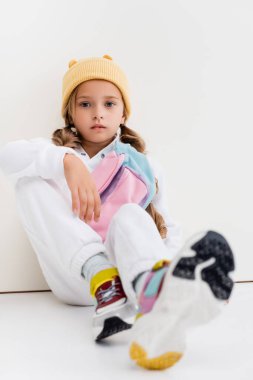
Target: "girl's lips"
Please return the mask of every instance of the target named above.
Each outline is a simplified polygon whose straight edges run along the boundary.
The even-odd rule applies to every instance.
[[[93,127],[90,129],[98,131],[100,130],[104,130],[106,128],[104,127]]]
[[[102,124],[97,123],[95,124],[90,128],[103,127],[103,128],[106,127]]]

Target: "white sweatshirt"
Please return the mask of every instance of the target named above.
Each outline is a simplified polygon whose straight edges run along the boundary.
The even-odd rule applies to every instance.
[[[63,159],[66,153],[74,154],[80,159],[91,173],[107,153],[113,150],[115,142],[120,138],[118,133],[114,140],[108,145],[91,158],[88,155],[82,147],[78,148],[72,148],[60,146],[56,146],[49,138],[35,138],[28,140],[15,140],[8,143],[0,148],[0,167],[11,183],[15,187],[19,179],[27,176],[30,177],[39,176],[45,179],[54,180],[59,185],[63,185],[63,189],[70,192],[65,179]],[[164,171],[160,164],[148,152],[146,155],[155,176],[158,180],[159,191],[154,197],[152,202],[156,209],[163,217],[168,230],[167,236],[163,241],[170,251],[172,258],[182,246],[182,231],[180,225],[173,220],[169,213],[167,205],[167,195],[166,182],[164,176]]]

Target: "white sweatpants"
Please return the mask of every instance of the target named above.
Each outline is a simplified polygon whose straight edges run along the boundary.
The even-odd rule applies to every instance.
[[[24,228],[35,252],[41,268],[48,285],[56,297],[63,302],[72,305],[92,305],[94,302],[89,292],[89,285],[81,275],[81,268],[85,261],[95,254],[101,252],[105,253],[111,262],[118,268],[124,289],[130,301],[136,303],[136,298],[131,284],[133,280],[140,272],[151,269],[155,262],[165,258],[170,258],[170,254],[161,237],[151,216],[139,205],[130,203],[122,206],[111,220],[105,242],[103,243],[101,237],[90,226],[73,214],[72,209],[71,193],[65,191],[53,181],[43,179],[39,177],[25,177],[19,180],[15,188],[18,211]]]

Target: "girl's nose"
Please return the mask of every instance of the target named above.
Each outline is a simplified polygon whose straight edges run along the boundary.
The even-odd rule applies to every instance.
[[[94,108],[94,119],[98,119],[98,122],[100,118],[103,118],[103,112],[102,107],[97,106],[97,107]]]
[[[94,116],[93,118],[98,120],[98,121],[104,117],[102,116]]]

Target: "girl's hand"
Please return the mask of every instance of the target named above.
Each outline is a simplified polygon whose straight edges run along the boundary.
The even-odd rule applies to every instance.
[[[81,162],[79,158],[71,154],[66,153],[63,161],[64,163],[64,172],[66,180],[72,196],[72,209],[75,214],[79,216],[81,220],[85,220],[86,223],[91,221],[93,212],[94,210],[94,219],[96,222],[99,220],[101,207],[101,200],[94,181],[90,173],[83,163]]]

